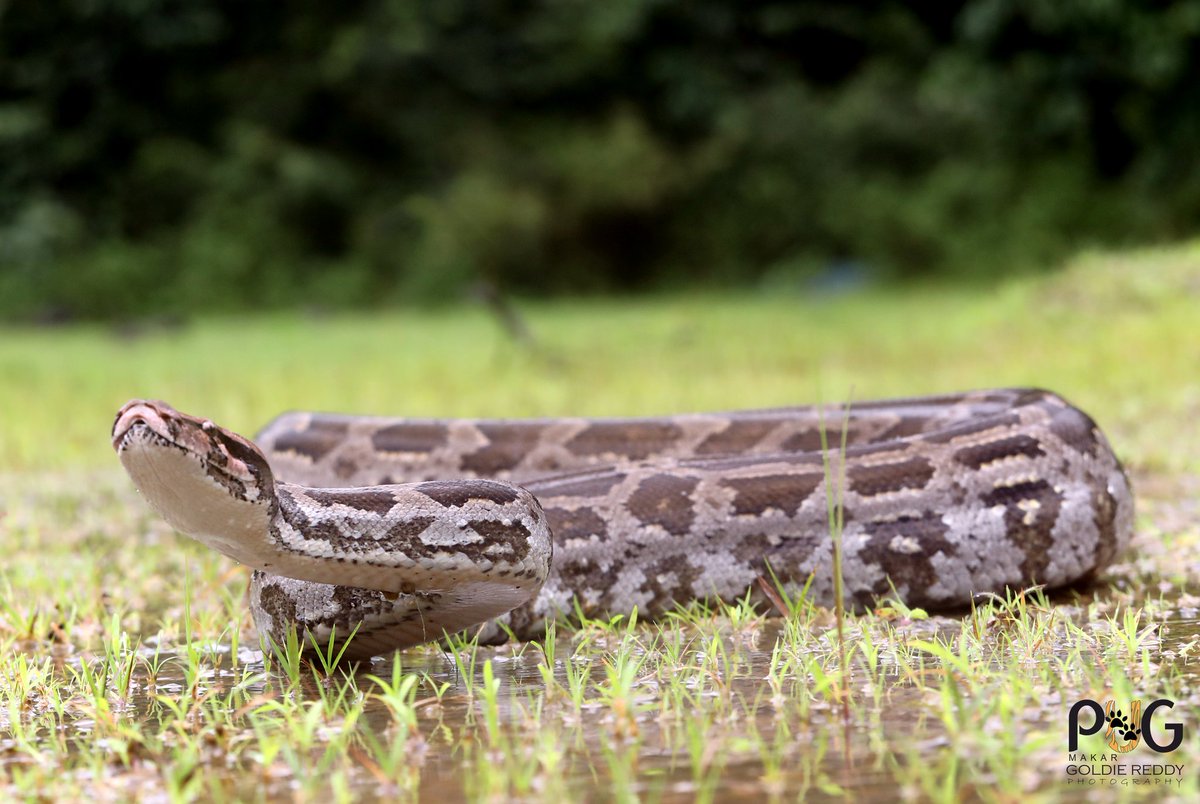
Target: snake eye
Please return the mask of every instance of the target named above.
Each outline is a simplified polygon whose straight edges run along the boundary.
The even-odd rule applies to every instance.
[[[211,420],[205,420],[201,422],[201,427],[202,431],[206,432],[210,432],[215,431],[216,427],[215,423]]]

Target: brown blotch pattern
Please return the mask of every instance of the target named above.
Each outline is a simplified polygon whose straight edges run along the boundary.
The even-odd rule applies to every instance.
[[[955,451],[954,458],[962,464],[974,469],[995,461],[1018,456],[1033,458],[1045,455],[1037,439],[1025,434],[1019,434],[976,445],[966,446]]]
[[[712,455],[738,453],[750,450],[768,434],[778,426],[777,422],[766,420],[733,420],[725,428],[706,437],[695,449],[696,455]]]
[[[732,503],[733,512],[738,515],[760,515],[773,508],[793,517],[801,505],[821,484],[824,478],[822,473],[805,473],[801,474],[783,474],[744,478],[725,479],[720,482],[721,486],[734,490],[735,494]]]
[[[936,606],[945,602],[932,599],[928,592],[939,580],[931,559],[939,553],[950,557],[957,554],[956,546],[945,538],[949,529],[937,512],[926,512],[919,516],[905,516],[885,522],[864,522],[863,528],[870,538],[858,553],[859,560],[879,566],[886,575],[858,603],[870,604],[873,597],[890,593],[889,578],[897,588],[907,587],[906,604],[920,606]],[[897,537],[920,548],[912,552],[893,548]]]
[[[598,590],[603,593],[614,586],[619,579],[621,568],[624,564],[624,559],[601,563],[582,556],[572,556],[556,562],[555,570],[563,584],[579,593],[586,589]],[[594,614],[603,610],[591,604],[580,595],[576,600],[585,614]]]
[[[335,640],[335,649],[339,649],[351,633],[355,634],[354,643],[367,640],[372,631],[370,627],[361,627],[365,618],[379,615],[391,608],[393,604],[383,592],[339,585],[334,587],[331,595],[332,601],[338,605],[337,612],[321,617],[311,617],[301,620],[302,624],[309,629],[329,629]],[[328,639],[318,643],[318,648],[325,649],[328,643]],[[397,623],[405,622],[408,618],[396,619]],[[360,626],[355,632],[355,625]]]
[[[273,623],[278,631],[275,635],[279,636],[286,632],[288,623],[297,622],[297,609],[295,601],[283,590],[275,584],[267,583],[261,587],[258,599],[260,609],[271,617]]]
[[[346,480],[352,477],[359,469],[359,463],[349,456],[340,455],[334,463],[333,470],[334,474],[342,480]]]
[[[403,551],[411,555],[433,555],[442,552],[443,548],[439,546],[425,546],[417,538],[436,520],[432,517],[414,517],[414,518],[397,522],[388,529],[384,538],[392,544],[405,544]]]
[[[790,453],[799,452],[814,452],[822,449],[821,431],[817,428],[812,428],[799,431],[790,436],[781,443],[781,451]],[[826,429],[826,439],[828,444],[836,447],[840,442],[840,430],[832,430]]]
[[[781,568],[772,563],[769,570],[768,565],[772,559],[772,554],[781,550],[786,551],[782,544],[773,545],[770,537],[766,533],[748,534],[739,540],[732,548],[734,555],[740,560],[756,568],[769,581],[772,570],[776,573],[776,577],[785,582],[792,579],[779,574],[781,569],[787,575],[792,575],[789,571],[793,564],[798,562],[781,562],[785,565]]]
[[[902,491],[908,489],[923,488],[933,476],[935,470],[928,458],[917,456],[901,462],[876,465],[853,466],[848,468],[847,477],[849,488],[854,492],[863,496],[871,496]]]
[[[320,539],[339,546],[345,546],[356,540],[348,539],[333,522],[326,520],[313,520],[298,500],[286,489],[277,489],[277,499],[283,519],[297,529],[306,539]],[[273,518],[270,527],[270,533],[278,545],[283,549],[287,548],[277,523]]]
[[[495,520],[470,520],[468,526],[485,539],[486,543],[482,545],[471,545],[469,549],[489,555],[493,555],[486,549],[496,545],[503,545],[507,547],[511,556],[518,558],[525,555],[528,551],[531,532],[522,522],[512,521],[508,524]]]
[[[1061,497],[1047,480],[1035,480],[1007,486],[997,487],[981,497],[986,506],[1004,506],[1005,525],[1008,537],[1014,544],[1019,545],[1025,557],[1021,564],[1022,577],[1032,583],[1044,580],[1044,572],[1049,563],[1049,550],[1053,543],[1052,531],[1061,509]],[[1036,501],[1039,506],[1031,512],[1021,508],[1021,502]],[[1027,515],[1032,521],[1026,524]]]
[[[700,570],[683,556],[667,556],[651,563],[642,569],[646,579],[645,587],[652,597],[643,610],[639,610],[639,616],[657,617],[695,597],[692,587],[699,576]]]
[[[565,448],[576,455],[585,456],[597,456],[611,454],[625,457],[632,460],[641,460],[668,450],[674,446],[683,435],[682,429],[674,423],[650,421],[630,421],[626,422],[595,422],[565,443]]]
[[[1054,411],[1049,424],[1049,429],[1066,444],[1082,452],[1094,456],[1099,446],[1099,442],[1096,436],[1096,426],[1093,420],[1080,410],[1069,407]]]
[[[285,433],[275,440],[272,448],[278,452],[289,452],[301,455],[315,462],[320,461],[345,438],[349,426],[347,422],[315,421],[303,431]]]
[[[429,481],[415,485],[415,489],[439,504],[448,507],[460,507],[472,500],[483,500],[503,504],[517,500],[518,493],[512,486],[494,481],[482,480],[461,480],[459,481]]]
[[[930,428],[932,419],[928,417],[912,416],[901,416],[897,422],[878,435],[878,441],[888,441],[920,435]]]
[[[626,504],[627,509],[644,525],[657,525],[673,535],[682,536],[688,534],[695,517],[695,513],[690,495],[698,483],[697,479],[657,473],[644,479],[630,496]]]
[[[433,517],[414,517],[393,522],[384,519],[362,522],[352,522],[348,534],[331,519],[313,518],[288,490],[280,489],[277,496],[283,517],[307,539],[321,539],[343,552],[362,554],[373,552],[381,547],[380,540],[371,537],[378,535],[385,545],[411,556],[430,555],[439,552],[437,548],[424,546],[415,538],[422,533],[435,521]],[[288,549],[276,524],[272,521],[271,534],[280,549]]]
[[[375,590],[371,590],[354,587],[338,585],[334,587],[331,599],[341,607],[340,615],[345,616],[357,611],[361,616],[363,607],[372,611],[381,610],[390,604],[386,593]]]
[[[428,453],[446,444],[448,439],[448,427],[444,424],[429,422],[413,422],[411,423],[401,423],[381,428],[371,435],[372,445],[376,450],[387,453],[398,453],[413,452]]]
[[[331,507],[339,504],[381,515],[386,515],[395,506],[395,500],[390,491],[372,491],[356,489],[311,489],[305,491],[305,496],[323,507]]]
[[[572,510],[555,507],[545,508],[548,520],[555,542],[560,543],[570,539],[586,539],[594,535],[601,540],[606,540],[608,536],[607,524],[603,518],[589,507]]]
[[[292,524],[308,539],[323,539],[341,552],[363,555],[377,551],[382,547],[413,558],[438,555],[445,551],[443,547],[424,545],[418,538],[434,521],[434,517],[415,517],[394,523],[384,530],[385,522],[373,523],[372,527],[359,531],[351,530],[351,536],[331,522],[309,520],[300,512],[291,519]],[[276,527],[272,524],[271,533],[281,549],[289,549]],[[378,541],[370,535],[383,530]]]
[[[521,422],[515,422],[508,424],[478,424],[477,429],[490,441],[487,445],[472,453],[462,456],[461,466],[465,470],[485,476],[513,469],[526,457],[537,443],[546,425]]]

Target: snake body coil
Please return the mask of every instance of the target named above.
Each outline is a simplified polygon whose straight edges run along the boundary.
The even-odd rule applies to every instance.
[[[287,413],[270,423],[253,442],[159,402],[131,401],[117,414],[113,445],[142,495],[171,525],[252,568],[251,607],[258,630],[278,641],[293,624],[320,641],[358,629],[346,656],[361,659],[490,621],[488,636],[498,636],[501,621],[520,638],[530,638],[575,607],[594,617],[631,612],[651,618],[696,598],[736,599],[772,575],[794,592],[810,581],[809,596],[828,605],[833,595],[827,490],[844,505],[843,574],[847,602],[861,607],[894,590],[908,605],[943,608],[968,603],[973,595],[1041,584],[1051,588],[1079,581],[1108,564],[1130,539],[1134,504],[1129,484],[1107,441],[1089,417],[1050,391],[1015,389],[857,404],[845,418],[839,408],[798,408],[638,419],[440,420]],[[823,425],[833,446],[829,470],[821,447]],[[844,421],[847,445],[842,474],[837,450]]]

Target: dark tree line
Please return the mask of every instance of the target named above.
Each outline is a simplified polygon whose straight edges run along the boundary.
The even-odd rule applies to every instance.
[[[316,302],[333,305],[452,299],[480,280],[512,292],[535,294],[636,290],[675,286],[796,283],[837,263],[854,262],[883,277],[982,276],[1043,266],[1080,245],[1160,240],[1194,233],[1200,210],[1200,47],[1200,3],[1111,0],[991,0],[851,3],[652,0],[245,2],[241,0],[15,0],[0,16],[0,317],[101,316]]]

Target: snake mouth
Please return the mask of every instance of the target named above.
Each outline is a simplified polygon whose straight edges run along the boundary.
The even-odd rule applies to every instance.
[[[120,409],[114,422],[111,440],[114,450],[119,453],[129,445],[135,436],[139,436],[143,439],[150,435],[167,444],[175,445],[176,441],[164,413],[169,409],[162,403],[156,403],[144,400],[131,400]]]
[[[173,443],[154,432],[142,422],[136,422],[124,431],[122,435],[113,439],[113,448],[119,455],[136,444],[153,444],[165,447],[177,446]]]

